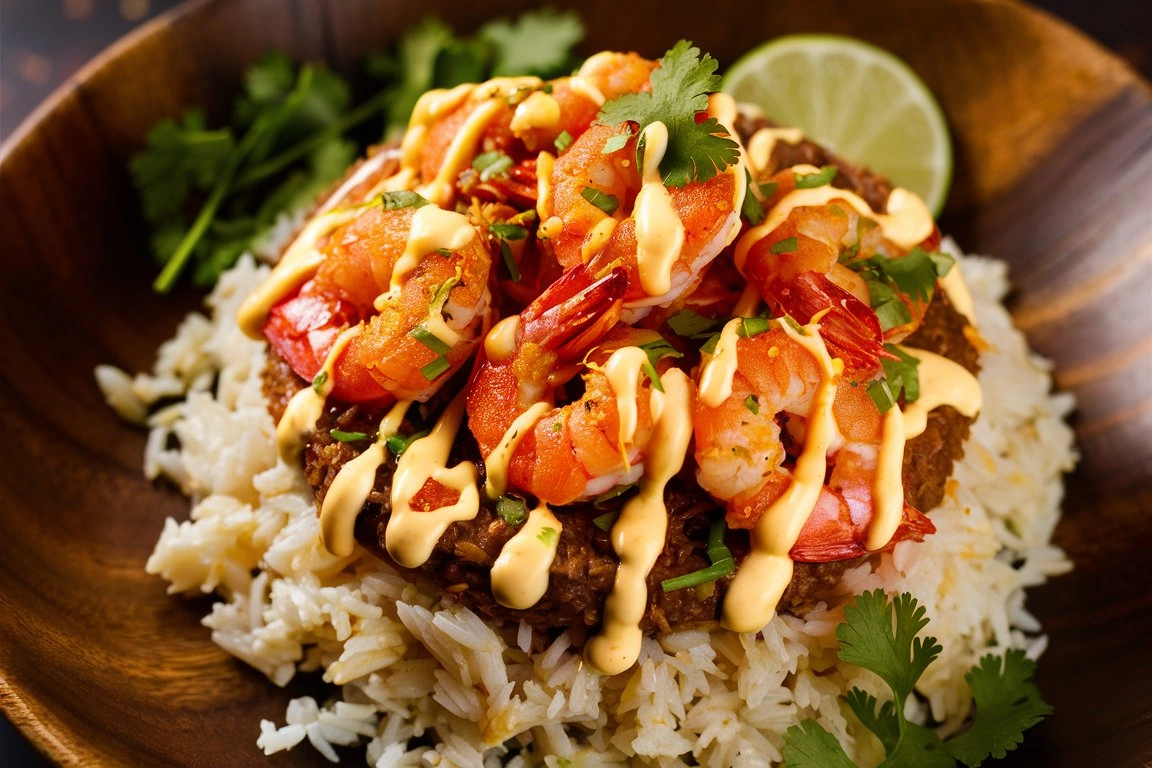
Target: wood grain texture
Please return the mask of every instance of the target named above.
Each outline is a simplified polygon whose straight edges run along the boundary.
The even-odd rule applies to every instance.
[[[0,150],[0,429],[0,574],[0,707],[42,750],[64,765],[265,765],[254,745],[260,717],[279,719],[289,695],[214,647],[199,622],[208,602],[172,599],[142,568],[166,516],[186,517],[186,501],[139,475],[144,435],[121,423],[105,408],[90,373],[98,362],[145,370],[195,296],[160,299],[150,292],[151,263],[124,164],[152,123],[195,103],[222,110],[246,65],[269,49],[328,60],[344,71],[426,13],[438,13],[467,31],[492,14],[492,7],[438,0],[422,3],[297,0],[206,0],[192,3],[128,38],[80,74]],[[724,63],[773,35],[807,30],[856,34],[891,50],[915,67],[939,96],[956,139],[957,167],[945,224],[967,248],[1007,258],[1018,288],[1012,305],[1035,347],[1056,361],[1057,381],[1078,395],[1077,429],[1084,462],[1070,482],[1066,517],[1056,536],[1078,569],[1033,592],[1029,602],[1052,636],[1039,681],[1058,713],[1035,730],[1006,766],[1140,765],[1152,758],[1152,657],[1141,650],[1152,631],[1152,584],[1144,566],[1152,541],[1152,98],[1145,83],[1074,30],[1022,4],[992,0],[895,0],[869,4],[840,0],[769,4],[754,12],[737,0],[697,4],[639,1],[577,3],[590,27],[589,50],[611,46],[656,55],[685,34]],[[325,764],[303,749],[275,759],[277,765]],[[522,0],[498,4],[510,13],[536,4]]]

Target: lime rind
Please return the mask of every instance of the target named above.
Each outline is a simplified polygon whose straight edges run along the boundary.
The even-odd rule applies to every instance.
[[[936,216],[942,210],[952,175],[952,145],[945,118],[932,93],[909,66],[892,53],[857,39],[838,35],[803,34],[774,39],[745,54],[725,74],[722,88],[738,101],[753,103],[775,121],[801,128],[806,135],[846,159],[868,167],[919,194]]]

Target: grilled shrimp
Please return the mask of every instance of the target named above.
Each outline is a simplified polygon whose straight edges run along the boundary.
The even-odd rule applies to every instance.
[[[518,417],[535,407],[533,422],[519,430],[524,434],[507,461],[508,486],[558,506],[591,497],[639,479],[652,426],[649,396],[653,383],[641,369],[648,356],[639,346],[661,341],[657,333],[616,324],[627,278],[621,268],[594,282],[587,267],[581,266],[569,271],[514,321],[512,341],[502,351],[486,342],[487,359],[479,366],[470,388],[467,406],[470,426],[485,459],[491,459]],[[583,395],[568,403],[557,403],[564,386],[579,372],[583,385]]]
[[[314,276],[295,293],[273,306],[262,330],[272,346],[299,376],[309,380],[317,375],[341,334],[351,327],[360,331],[336,353],[331,396],[344,402],[386,404],[398,399],[426,400],[470,357],[491,302],[487,281],[491,260],[481,237],[463,216],[430,206],[389,210],[378,204],[369,207],[353,221],[334,232],[323,249],[323,260]]]
[[[714,406],[698,398],[694,418],[697,483],[726,506],[728,526],[735,528],[753,528],[772,503],[780,498],[793,480],[787,449],[794,441],[801,442],[821,375],[814,355],[777,325],[766,332],[736,340],[737,363],[730,395]],[[791,552],[792,559],[814,561],[845,559],[866,553],[867,530],[872,518],[873,487],[881,437],[881,415],[863,387],[841,382],[836,391],[833,412],[840,438],[829,461],[833,469]],[[921,537],[934,529],[930,521],[915,509],[905,505],[901,523],[892,541]]]

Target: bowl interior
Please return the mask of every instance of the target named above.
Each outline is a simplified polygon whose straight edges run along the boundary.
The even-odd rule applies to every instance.
[[[135,765],[248,764],[263,760],[254,746],[259,718],[280,720],[288,695],[216,648],[199,622],[209,602],[171,599],[142,566],[167,516],[186,518],[187,501],[140,476],[144,434],[116,420],[94,385],[92,368],[108,362],[130,371],[150,369],[157,346],[199,299],[190,292],[159,298],[148,289],[154,269],[124,164],[151,125],[191,104],[226,105],[245,66],[271,48],[354,72],[363,57],[430,12],[465,30],[498,13],[493,4],[325,3],[320,0],[222,0],[191,3],[121,42],[72,81],[12,137],[0,153],[0,343],[5,362],[0,381],[0,488],[0,634],[0,705],[40,748],[61,762]],[[1030,735],[1011,765],[1134,764],[1151,754],[1152,665],[1131,640],[1152,633],[1141,560],[1152,544],[1152,317],[1152,216],[1152,96],[1137,76],[1074,30],[1017,2],[898,0],[869,4],[832,0],[751,8],[735,0],[695,4],[637,0],[631,3],[556,3],[578,8],[589,27],[585,50],[633,49],[655,57],[685,35],[726,65],[744,51],[780,33],[820,31],[858,35],[892,51],[912,64],[939,97],[956,139],[956,174],[943,226],[967,249],[1007,259],[1015,282],[1014,312],[1037,350],[1055,360],[1058,383],[1079,397],[1075,423],[1084,461],[1070,482],[1067,515],[1056,536],[1078,569],[1036,592],[1029,602],[1052,636],[1039,681],[1058,713]],[[315,764],[318,757],[302,749],[278,758],[281,765]],[[529,1],[495,4],[506,15],[534,6]]]

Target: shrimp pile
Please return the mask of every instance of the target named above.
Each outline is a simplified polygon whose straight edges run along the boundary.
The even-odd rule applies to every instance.
[[[725,522],[721,544],[730,565],[690,583],[739,584],[744,563],[779,562],[784,582],[756,587],[769,613],[734,603],[724,606],[725,624],[762,627],[787,583],[793,563],[850,559],[933,533],[931,520],[903,500],[901,407],[915,399],[912,385],[896,386],[892,366],[917,354],[899,345],[921,324],[941,270],[936,227],[915,196],[896,189],[882,211],[836,183],[835,167],[783,166],[749,155],[734,128],[736,104],[701,87],[677,100],[666,92],[688,73],[715,89],[714,62],[683,42],[657,62],[632,53],[599,53],[566,79],[506,78],[424,95],[399,148],[377,152],[331,195],[289,248],[270,281],[242,310],[241,326],[261,335],[304,383],[281,420],[281,436],[298,450],[327,408],[354,406],[380,420],[376,435],[359,434],[356,459],[345,464],[320,508],[330,550],[349,549],[355,516],[366,506],[379,470],[393,462],[388,549],[407,568],[423,563],[449,525],[475,517],[478,505],[499,510],[492,523],[529,567],[506,555],[490,563],[492,585],[517,583],[516,608],[530,606],[548,591],[549,568],[594,502],[615,499],[615,517],[602,521],[621,564],[606,600],[595,665],[610,670],[635,659],[638,627],[653,596],[646,580],[665,542],[667,488],[694,487],[700,516]],[[683,142],[690,131],[715,150],[697,158]],[[929,280],[907,278],[928,268]]]

